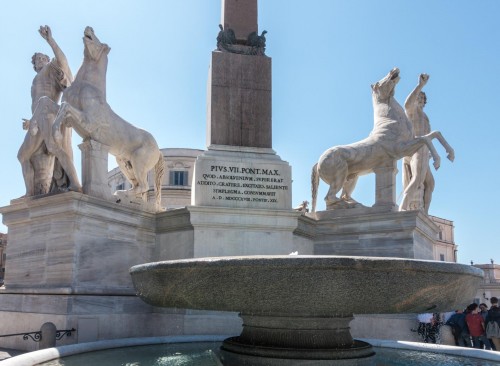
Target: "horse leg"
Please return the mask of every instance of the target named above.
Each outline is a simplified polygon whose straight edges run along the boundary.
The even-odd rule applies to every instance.
[[[60,107],[53,124],[52,129],[52,134],[53,138],[58,145],[62,145],[63,140],[63,136],[61,131],[61,127],[63,124],[70,127],[74,124],[79,125],[77,131],[82,138],[86,138],[88,136],[82,136],[79,131],[83,130],[87,132],[88,128],[85,127],[89,124],[86,121],[86,115],[80,110],[74,107],[67,102],[63,102]],[[89,131],[86,135],[90,135]]]
[[[353,191],[354,191],[356,185],[359,177],[358,175],[350,175],[346,180],[343,186],[342,194],[341,195],[341,199],[345,201],[354,201],[351,196]]]
[[[345,186],[347,178],[347,169],[348,171],[347,163],[343,159],[342,164],[338,164],[335,168],[335,173],[330,177],[330,185],[329,189],[325,198],[327,209],[344,200],[337,198],[337,193]]]
[[[136,179],[137,185],[134,187],[132,191],[133,191],[136,197],[141,197],[144,202],[147,202],[147,193],[149,189],[149,185],[147,179],[147,171],[144,169],[134,169],[134,174],[136,174]]]
[[[432,132],[424,136],[431,140],[435,137],[441,144],[445,149],[448,155],[447,156],[448,159],[453,162],[455,157],[454,150],[448,143],[444,137],[442,135],[440,131],[432,131]]]
[[[153,153],[152,152],[148,145],[141,147],[133,152],[133,158],[131,158],[132,164],[132,168],[137,184],[133,190],[137,197],[142,196],[143,201],[147,202],[147,193],[149,189],[149,184],[147,180],[147,174],[157,162],[158,155]]]
[[[66,122],[66,111],[67,107],[69,104],[65,102],[63,102],[60,107],[53,124],[52,127],[52,135],[55,141],[58,145],[61,145],[63,139],[61,129],[62,124]]]
[[[440,168],[440,157],[432,143],[432,139],[428,137],[431,134],[418,137],[416,137],[408,141],[401,143],[398,147],[398,151],[400,155],[405,156],[412,156],[417,152],[420,147],[424,146],[424,145],[428,147],[434,162],[433,165],[436,170]]]
[[[131,183],[132,187],[132,189],[136,187],[137,185],[137,181],[134,175],[134,173],[132,168],[132,164],[126,159],[120,157],[116,157],[116,161],[121,171],[124,175],[127,180]]]

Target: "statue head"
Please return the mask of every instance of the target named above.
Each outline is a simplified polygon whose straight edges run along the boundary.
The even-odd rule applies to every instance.
[[[400,81],[399,72],[400,72],[398,68],[394,68],[382,79],[371,86],[373,96],[377,98],[377,100],[388,100],[389,98],[394,96],[395,86]]]
[[[84,57],[88,57],[93,60],[98,61],[103,55],[107,55],[110,51],[110,47],[106,44],[100,42],[100,41],[95,34],[92,27],[87,26],[84,31],[84,35],[83,39],[84,43]]]
[[[418,96],[418,103],[421,108],[422,108],[426,105],[427,101],[427,98],[425,92],[421,91]]]
[[[50,62],[50,58],[49,56],[42,53],[36,52],[32,57],[32,61],[33,67],[36,72],[38,72],[46,65]]]

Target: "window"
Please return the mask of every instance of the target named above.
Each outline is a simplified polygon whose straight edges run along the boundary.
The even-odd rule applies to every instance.
[[[125,188],[125,183],[120,183],[122,184],[118,184],[115,189],[116,190],[124,190]]]
[[[440,261],[445,261],[445,255],[444,254],[440,254]]]
[[[170,180],[169,184],[175,186],[187,186],[188,184],[188,172],[186,171],[170,171]]]

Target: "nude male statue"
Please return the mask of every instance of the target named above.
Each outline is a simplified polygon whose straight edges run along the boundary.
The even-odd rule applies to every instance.
[[[403,164],[403,199],[400,206],[400,211],[413,210],[421,209],[428,214],[430,204],[435,183],[429,164],[430,154],[429,150],[426,146],[422,146],[415,154],[410,157],[404,157]],[[405,104],[405,111],[408,118],[412,124],[415,136],[420,136],[430,133],[430,128],[429,119],[423,109],[427,101],[426,96],[422,89],[426,84],[429,78],[428,74],[420,74],[417,87],[408,95]]]
[[[32,58],[33,67],[37,74],[33,80],[31,89],[32,105],[32,116],[31,120],[23,119],[23,129],[28,130],[23,143],[18,153],[18,158],[21,164],[26,187],[26,196],[30,196],[63,190],[70,190],[81,191],[81,186],[78,180],[73,164],[73,155],[71,145],[71,128],[66,127],[63,132],[63,141],[61,146],[55,144],[52,135],[52,125],[59,108],[58,103],[64,89],[70,85],[73,79],[66,57],[52,36],[51,29],[47,26],[41,26],[39,30],[40,35],[44,38],[53,50],[55,56],[51,61],[49,56],[39,53],[35,53]],[[67,171],[63,171],[57,159],[64,159],[70,163]]]

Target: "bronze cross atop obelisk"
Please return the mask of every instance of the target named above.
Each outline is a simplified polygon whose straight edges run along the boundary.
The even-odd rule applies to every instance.
[[[237,43],[243,44],[252,32],[258,32],[257,13],[257,0],[222,0],[222,24],[225,29],[232,29],[235,33]]]

